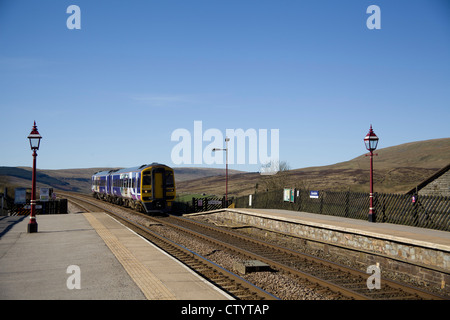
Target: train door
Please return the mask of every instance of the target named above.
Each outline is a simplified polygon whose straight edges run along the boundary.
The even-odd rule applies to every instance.
[[[144,171],[142,176],[142,180],[141,199],[144,201],[151,201],[152,199],[152,175],[151,168],[150,170]]]
[[[153,170],[153,184],[152,188],[153,192],[153,198],[156,199],[163,199],[164,197],[164,169],[160,168],[158,168]]]
[[[106,193],[110,195],[112,195],[112,177],[113,176],[109,175],[107,177],[107,189]]]
[[[136,181],[137,193],[139,197],[141,193],[141,176],[139,172],[138,172],[136,177],[137,183]]]

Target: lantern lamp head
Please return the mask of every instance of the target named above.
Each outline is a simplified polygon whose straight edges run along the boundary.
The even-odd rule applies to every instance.
[[[377,147],[378,141],[379,139],[374,132],[371,124],[369,132],[365,137],[364,139],[365,145],[367,150],[371,152],[375,150]]]
[[[30,142],[30,146],[32,150],[38,150],[40,145],[40,141],[42,138],[37,129],[36,123],[34,120],[34,124],[31,132],[28,137],[28,138]]]

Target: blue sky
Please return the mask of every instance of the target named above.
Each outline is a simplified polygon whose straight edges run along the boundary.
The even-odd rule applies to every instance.
[[[0,0],[0,166],[31,166],[32,159],[27,138],[35,119],[42,137],[37,168],[50,169],[116,166],[126,167],[155,162],[172,165],[171,152],[177,142],[171,141],[171,133],[180,127],[193,132],[194,121],[202,121],[203,129],[216,128],[225,134],[226,129],[279,129],[279,159],[288,162],[293,169],[347,161],[366,152],[363,141],[371,123],[380,140],[379,148],[420,140],[450,137],[450,2],[445,0],[395,1],[370,0],[319,1],[281,0],[174,0],[120,1],[44,0],[40,1]],[[381,30],[369,30],[366,25],[368,5],[377,4],[381,10]],[[69,30],[65,23],[70,16],[65,9],[73,4],[81,8],[81,30]],[[232,169],[257,171],[259,166],[231,165]]]

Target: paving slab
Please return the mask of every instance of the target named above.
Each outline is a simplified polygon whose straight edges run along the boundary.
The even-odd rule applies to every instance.
[[[50,300],[71,300],[84,299],[126,300],[165,299],[185,300],[208,299],[226,300],[232,298],[216,288],[191,270],[109,216],[104,213],[73,213],[62,215],[41,215],[37,216],[38,226],[38,233],[27,233],[28,217],[0,217],[0,299],[5,300],[27,299]]]

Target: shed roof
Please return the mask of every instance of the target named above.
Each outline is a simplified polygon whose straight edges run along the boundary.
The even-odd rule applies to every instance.
[[[450,170],[450,164],[448,164],[448,165],[439,170],[435,173],[423,181],[418,185],[406,193],[407,194],[413,194],[417,191],[421,190],[423,188],[431,182],[438,178]]]

